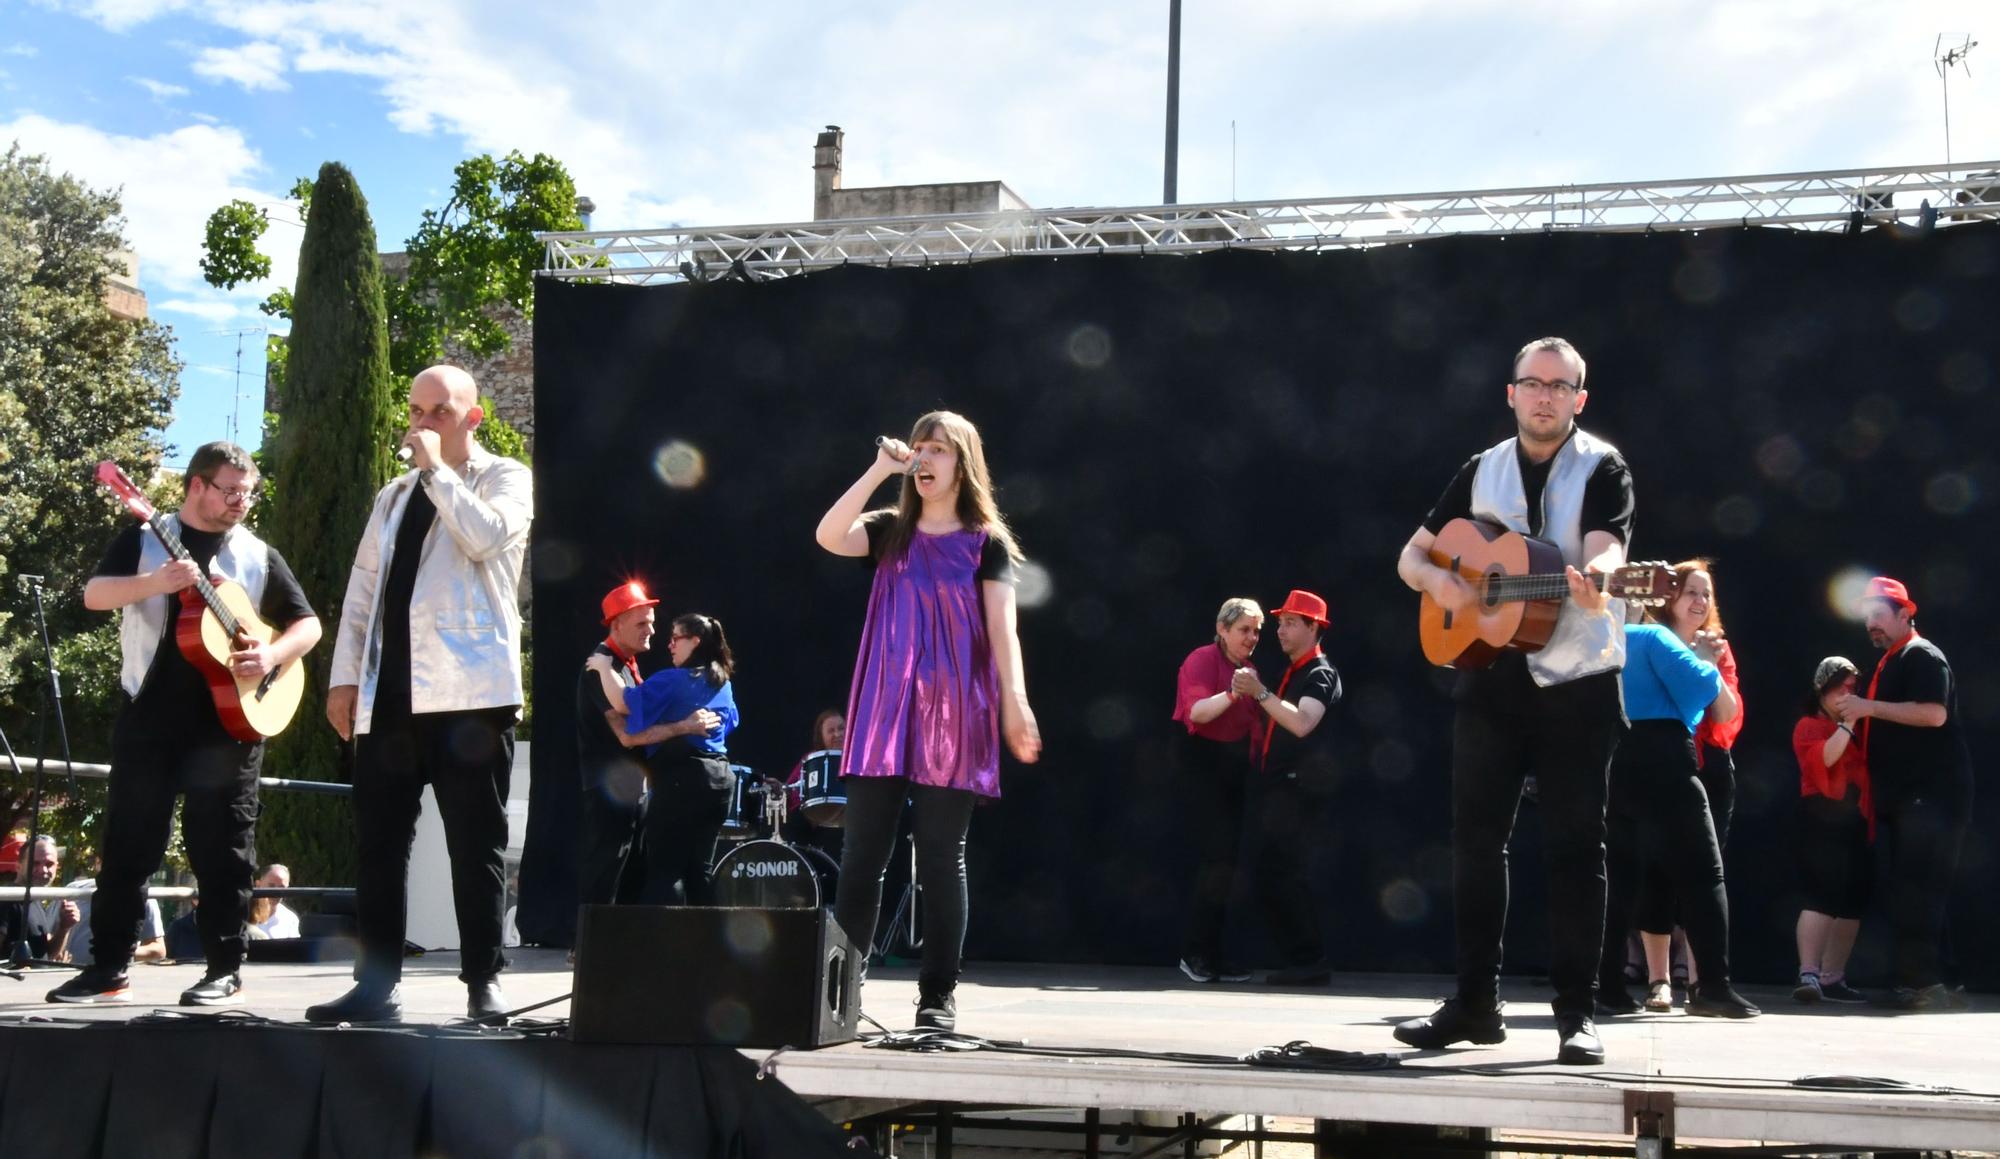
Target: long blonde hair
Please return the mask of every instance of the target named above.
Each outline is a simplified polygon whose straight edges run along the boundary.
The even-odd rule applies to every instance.
[[[999,542],[1016,564],[1025,558],[994,501],[991,480],[978,430],[968,419],[952,411],[934,411],[919,418],[911,429],[910,444],[935,438],[951,446],[958,460],[958,495],[955,514],[966,529],[983,531]],[[904,474],[897,505],[882,544],[881,559],[896,558],[906,550],[923,509],[913,476]]]

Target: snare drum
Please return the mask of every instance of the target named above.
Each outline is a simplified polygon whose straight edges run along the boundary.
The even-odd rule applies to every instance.
[[[743,841],[761,836],[763,784],[749,766],[730,765],[735,782],[730,791],[728,808],[718,838],[724,841]]]
[[[838,828],[843,826],[846,801],[844,781],[840,771],[842,750],[818,750],[803,757],[800,793],[802,798],[801,811],[806,820],[816,826]]]
[[[838,870],[831,858],[817,849],[789,845],[779,841],[758,840],[741,843],[718,861],[713,870],[713,898],[718,906],[773,908],[812,908],[833,903]]]

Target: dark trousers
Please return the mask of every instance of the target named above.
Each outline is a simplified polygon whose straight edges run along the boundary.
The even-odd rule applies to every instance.
[[[1676,925],[1684,925],[1687,901],[1678,896],[1668,866],[1661,860],[1648,859],[1642,868],[1632,919],[1633,926],[1645,932],[1662,935],[1671,934]],[[1728,750],[1706,745],[1697,778],[1705,795],[1718,849],[1726,852],[1733,811],[1735,784],[1733,757]],[[1607,940],[1615,939],[1621,931],[1610,925]]]
[[[1950,892],[1968,825],[1969,809],[1960,803],[1934,798],[1918,798],[1910,801],[1877,804],[1877,838],[1884,843],[1887,855],[1886,885],[1893,939],[1892,962],[1895,986],[1917,989],[1943,981],[1940,960]]]
[[[1679,720],[1636,720],[1612,762],[1607,816],[1608,928],[1619,935],[1607,939],[1600,972],[1602,986],[1622,985],[1625,951],[1622,933],[1628,926],[1646,865],[1659,866],[1680,904],[1680,915],[1703,987],[1726,985],[1730,977],[1728,904],[1720,848],[1710,814],[1708,795],[1696,775],[1692,738]]]
[[[638,900],[644,853],[639,849],[646,775],[643,765],[635,759],[626,759],[586,771],[580,801],[579,834],[579,904],[631,903]]]
[[[1247,741],[1220,742],[1188,734],[1176,723],[1179,734],[1174,743],[1179,797],[1183,805],[1195,871],[1182,947],[1184,959],[1221,960],[1227,910],[1237,878],[1250,769]]]
[[[461,979],[469,983],[490,980],[505,967],[501,944],[505,888],[504,857],[508,839],[506,809],[512,761],[515,707],[376,718],[369,733],[356,735],[353,796],[359,860],[356,894],[360,949],[354,976],[364,984],[385,987],[400,981],[407,919],[406,891],[410,853],[424,785],[431,784],[445,833],[460,940]]]
[[[836,919],[856,946],[867,947],[873,944],[882,896],[884,879],[905,801],[911,803],[917,879],[922,891],[924,935],[919,977],[922,987],[949,992],[955,985],[962,968],[963,945],[968,921],[965,846],[976,795],[968,791],[910,784],[902,777],[847,777],[845,783],[848,800],[845,817],[846,834],[836,893]]]
[[[1535,775],[1544,825],[1551,939],[1549,970],[1557,1013],[1592,1014],[1603,934],[1605,894],[1604,837],[1607,771],[1624,725],[1617,675],[1603,674],[1548,688],[1524,687],[1511,697],[1469,695],[1460,699],[1454,721],[1452,797],[1455,910],[1459,998],[1472,1009],[1491,1009],[1497,1002],[1508,894],[1508,850],[1525,776]]]
[[[156,721],[128,707],[114,727],[111,770],[101,863],[91,915],[93,965],[108,972],[121,972],[130,964],[143,914],[146,880],[158,870],[171,836],[176,796],[185,796],[182,817],[183,842],[204,900],[195,912],[209,970],[234,973],[243,960],[251,892],[256,875],[255,824],[259,813],[258,778],[263,746],[235,741],[216,722]]]
[[[1296,774],[1253,774],[1252,808],[1256,823],[1252,862],[1252,888],[1285,966],[1315,965],[1325,959],[1316,898],[1307,873],[1309,855],[1319,835],[1316,831],[1321,811],[1319,798],[1304,791]]]
[[[661,756],[650,767],[650,790],[643,823],[644,835],[642,903],[652,905],[707,905],[712,903],[712,868],[716,838],[727,815],[734,788],[734,775],[725,756],[697,755],[684,751]]]

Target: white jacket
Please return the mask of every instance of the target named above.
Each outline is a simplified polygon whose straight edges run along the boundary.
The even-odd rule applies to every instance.
[[[410,604],[411,709],[415,714],[521,705],[523,701],[518,588],[532,514],[532,474],[526,466],[488,451],[475,442],[462,476],[446,465],[437,467],[425,489],[438,514],[423,542]],[[330,676],[330,686],[359,685],[355,733],[369,732],[379,673],[382,592],[408,496],[420,480],[420,472],[410,470],[380,491],[358,549],[345,593]]]

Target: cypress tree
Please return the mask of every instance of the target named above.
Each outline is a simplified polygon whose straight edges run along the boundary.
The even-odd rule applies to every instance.
[[[307,658],[309,686],[299,718],[268,747],[267,775],[329,781],[350,779],[339,740],[323,717],[328,675],[349,571],[376,492],[394,473],[393,444],[396,431],[383,284],[375,233],[362,192],[345,166],[329,161],[319,171],[301,245],[286,366],[281,385],[272,506],[260,522],[261,532],[287,559],[326,629],[324,640]],[[260,857],[290,863],[300,884],[352,884],[356,870],[351,802],[327,796],[279,792],[266,796],[259,840]]]

